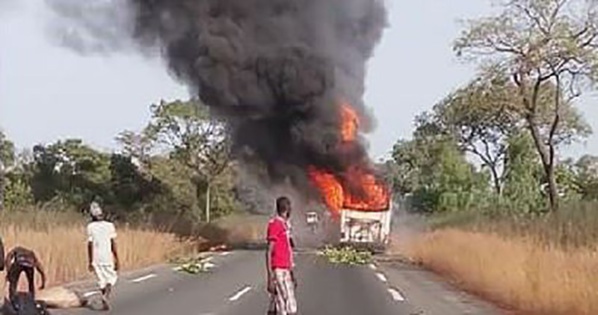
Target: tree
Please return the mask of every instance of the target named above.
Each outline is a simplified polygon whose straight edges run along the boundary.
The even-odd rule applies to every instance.
[[[479,158],[483,167],[487,168],[490,172],[494,189],[497,195],[501,195],[503,178],[504,164],[507,148],[506,140],[513,131],[519,127],[519,122],[510,109],[513,101],[510,87],[504,81],[496,77],[486,77],[482,76],[474,80],[464,87],[452,93],[433,108],[432,121],[427,123],[436,124],[438,129],[443,133],[452,136],[463,151],[470,153]]]
[[[154,148],[155,139],[151,137],[155,135],[151,131],[145,130],[139,133],[134,133],[136,132],[126,130],[120,133],[116,138],[117,142],[119,142],[123,148],[124,154],[130,158],[132,163],[136,165],[139,170],[147,176],[151,177],[151,159]]]
[[[519,131],[526,124],[519,111],[516,86],[510,82],[507,78],[496,73],[488,73],[475,79],[464,87],[452,93],[433,108],[432,112],[422,124],[434,124],[436,129],[440,132],[454,137],[461,149],[473,155],[479,159],[483,167],[488,169],[492,177],[494,189],[497,194],[501,196],[504,179],[505,161],[508,145],[508,139]],[[569,103],[564,103],[561,111],[562,121],[555,130],[553,140],[555,147],[569,143],[574,136],[584,134],[590,129],[576,108]],[[552,123],[551,116],[553,112],[552,103],[541,97],[542,103],[538,104],[538,125],[542,131],[549,129]],[[552,95],[554,87],[548,84],[541,88],[542,95]]]
[[[502,2],[503,11],[498,15],[471,21],[467,29],[455,43],[455,49],[458,55],[469,57],[479,61],[485,70],[491,69],[505,75],[517,89],[518,105],[520,114],[530,132],[544,171],[548,185],[550,206],[552,210],[558,209],[558,193],[555,175],[556,157],[556,131],[563,120],[563,104],[570,103],[578,97],[586,86],[596,81],[598,65],[598,34],[597,5],[596,1],[572,0],[511,0]],[[541,106],[550,102],[552,111],[549,116],[544,118],[550,121],[549,128],[542,129]],[[553,93],[542,93],[543,89]],[[551,85],[555,89],[545,88]]]
[[[508,143],[506,155],[505,170],[504,195],[504,201],[508,202],[509,208],[520,213],[534,213],[542,209],[543,199],[542,179],[543,175],[538,156],[535,152],[532,138],[528,132],[523,131],[512,135],[507,139]]]
[[[164,192],[165,188],[163,184],[159,181],[157,177],[152,176],[149,180],[139,172],[139,168],[132,162],[131,157],[119,154],[112,154],[110,158],[110,190],[115,203],[126,209],[139,208],[144,204],[149,203],[157,195]]]
[[[170,149],[171,157],[183,163],[192,171],[192,179],[196,189],[196,196],[199,201],[203,195],[205,200],[205,220],[209,223],[211,210],[212,190],[213,186],[218,182],[219,178],[230,166],[231,160],[229,152],[229,141],[226,130],[226,124],[209,114],[207,107],[196,100],[191,100],[186,102],[178,101],[168,102],[161,101],[158,105],[151,105],[152,119],[150,124],[146,129],[147,138],[156,140],[159,145],[163,145]]]
[[[557,174],[561,176],[556,177],[561,181],[566,183],[569,189],[568,190],[576,193],[584,200],[598,200],[598,157],[590,155],[584,155],[576,161],[569,159],[565,161],[564,166]]]
[[[432,130],[417,129],[412,140],[399,140],[393,149],[393,156],[397,177],[393,181],[403,195],[411,195],[412,204],[418,211],[431,212],[444,211],[471,208],[479,194],[485,192],[487,185],[487,179],[483,174],[476,172],[474,166],[468,163],[463,152],[459,148],[452,138],[439,134],[434,134]]]
[[[12,166],[15,160],[15,150],[14,145],[11,141],[7,139],[4,133],[0,130],[0,211],[4,209],[4,202],[6,183],[6,175],[9,170]]]
[[[105,199],[109,196],[110,170],[110,160],[109,155],[101,153],[86,145],[80,139],[68,139],[45,146],[41,145],[35,145],[33,150],[34,162],[34,169],[31,181],[32,190],[36,201],[49,201],[57,197],[69,203],[79,206],[89,202],[94,198],[99,197]]]

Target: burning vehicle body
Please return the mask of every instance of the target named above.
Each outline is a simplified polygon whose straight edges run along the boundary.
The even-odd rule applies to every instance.
[[[388,187],[377,177],[372,168],[367,164],[351,165],[343,174],[336,175],[324,170],[313,167],[309,168],[309,175],[313,183],[317,188],[327,208],[331,213],[330,219],[336,224],[340,231],[340,236],[337,243],[359,247],[363,247],[377,252],[384,251],[391,241],[389,237],[391,225],[392,211],[391,207],[392,203]],[[339,147],[346,147],[355,145],[359,121],[358,117],[349,105],[343,104],[341,108],[341,128],[342,141]]]

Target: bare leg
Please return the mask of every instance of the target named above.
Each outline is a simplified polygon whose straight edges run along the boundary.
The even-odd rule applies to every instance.
[[[29,292],[33,299],[35,299],[35,288],[34,273],[34,269],[32,268],[26,268],[24,269],[27,279]]]
[[[103,309],[105,310],[109,310],[110,308],[109,302],[109,298],[111,294],[112,288],[111,284],[107,284],[101,291],[102,295],[102,299]]]
[[[12,303],[13,302],[16,296],[16,292],[20,275],[21,271],[19,267],[16,265],[12,265],[10,269],[8,272],[7,279],[9,283],[9,299]]]
[[[111,295],[112,290],[112,286],[111,284],[107,284],[105,289],[105,293],[106,299],[109,299]]]

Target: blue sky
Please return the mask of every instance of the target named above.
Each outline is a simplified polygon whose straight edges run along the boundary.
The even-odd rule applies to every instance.
[[[52,142],[60,138],[73,137],[80,138],[101,149],[110,150],[116,147],[114,136],[124,129],[138,130],[147,122],[149,105],[162,99],[184,98],[188,96],[186,88],[171,78],[160,60],[149,60],[133,54],[85,57],[53,44],[45,32],[48,15],[42,0],[0,0],[0,128],[21,147],[29,147],[34,144]],[[407,137],[411,134],[414,116],[430,107],[453,89],[469,80],[474,74],[474,67],[459,62],[451,50],[451,43],[461,30],[459,19],[473,18],[490,13],[490,1],[478,0],[443,1],[433,0],[387,1],[390,14],[390,25],[369,64],[365,100],[377,118],[377,129],[369,135],[371,156],[378,157],[386,155],[398,138]],[[579,155],[587,151],[598,154],[598,137],[593,136],[586,143],[566,149],[568,155]],[[588,98],[579,105],[590,123],[598,132],[598,109],[592,107],[593,98]]]

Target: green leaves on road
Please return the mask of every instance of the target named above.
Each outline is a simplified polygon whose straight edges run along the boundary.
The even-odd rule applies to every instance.
[[[174,262],[179,265],[173,269],[176,271],[184,272],[190,274],[195,274],[206,273],[210,271],[215,265],[211,261],[211,256],[205,257],[199,256],[191,258],[183,259],[175,259]]]
[[[357,265],[363,265],[367,264],[371,261],[372,257],[371,253],[368,251],[357,250],[357,249],[347,246],[338,248],[334,247],[327,246],[324,250],[318,253],[319,257],[320,256],[326,257],[330,263],[336,264]]]

